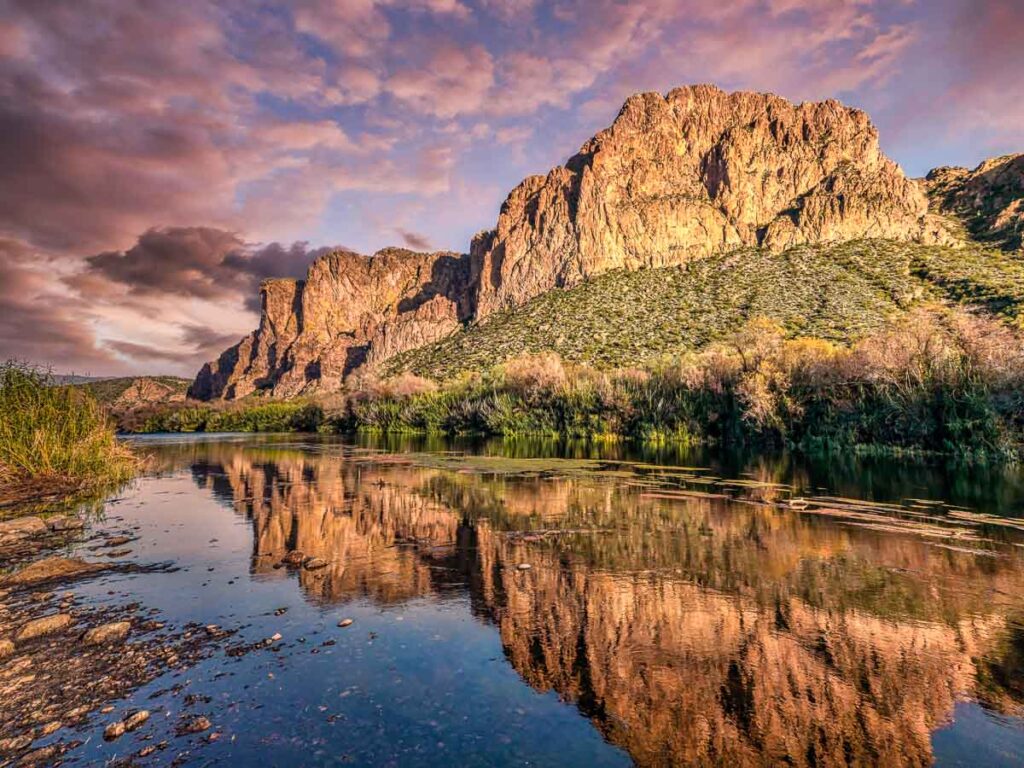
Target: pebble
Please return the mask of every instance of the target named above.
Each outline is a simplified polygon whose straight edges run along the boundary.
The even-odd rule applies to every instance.
[[[125,723],[121,721],[118,721],[111,723],[104,729],[103,738],[108,741],[112,741],[121,737],[126,731]]]
[[[51,734],[60,729],[63,725],[61,721],[53,721],[41,727],[39,734],[40,738]]]
[[[271,643],[272,642],[276,642],[282,639],[282,635],[279,633],[274,633],[270,638]]]
[[[516,567],[520,570],[528,570],[532,568],[531,564],[527,563],[521,563]]]
[[[13,642],[4,638],[3,640],[0,640],[0,660],[10,655],[14,652],[15,647]]]
[[[303,567],[307,570],[318,570],[327,567],[328,563],[326,560],[318,557],[312,557],[303,562]]]
[[[339,621],[337,626],[342,628],[347,627],[353,624],[353,619],[349,618],[346,618],[340,621]]]

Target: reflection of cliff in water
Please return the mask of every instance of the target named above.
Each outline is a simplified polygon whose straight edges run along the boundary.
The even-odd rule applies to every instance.
[[[1020,714],[1024,697],[1024,634],[1019,625],[1024,569],[1012,546],[994,556],[938,547],[926,538],[853,527],[784,510],[714,499],[662,499],[614,478],[485,475],[419,467],[399,460],[214,446],[192,466],[195,478],[252,521],[255,537],[253,570],[262,577],[294,578],[296,571],[272,567],[292,548],[330,561],[324,570],[296,572],[302,589],[314,600],[339,600],[365,596],[385,604],[426,595],[468,594],[476,614],[498,626],[507,657],[521,676],[537,690],[553,690],[585,713],[609,740],[626,748],[638,764],[929,764],[931,757],[930,732],[950,719],[955,700],[974,698],[1003,713]]]

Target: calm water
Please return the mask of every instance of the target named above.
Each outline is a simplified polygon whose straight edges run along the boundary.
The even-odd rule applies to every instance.
[[[132,558],[141,563],[175,561],[175,573],[104,576],[75,588],[96,602],[138,601],[169,619],[240,627],[238,642],[283,635],[276,648],[229,659],[222,651],[178,677],[157,679],[122,706],[157,707],[150,728],[177,747],[149,759],[168,762],[187,745],[171,735],[183,695],[209,696],[199,707],[224,734],[188,756],[198,764],[279,765],[778,765],[883,764],[1018,765],[1024,757],[1024,520],[1024,485],[1017,470],[974,470],[848,460],[803,465],[785,457],[729,457],[669,450],[633,456],[626,450],[536,444],[399,442],[373,446],[291,436],[264,438],[156,438],[140,442],[155,458],[160,470],[108,505],[101,526],[140,529]],[[88,763],[124,756],[140,745],[97,740],[94,726],[89,742],[71,754]],[[321,571],[273,567],[292,548],[330,562]],[[183,685],[178,697],[149,697],[174,683]]]

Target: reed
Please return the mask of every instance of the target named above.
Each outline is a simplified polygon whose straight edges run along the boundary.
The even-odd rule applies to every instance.
[[[92,397],[77,388],[53,386],[47,375],[25,366],[9,362],[0,367],[0,496],[4,501],[53,496],[73,496],[119,485],[133,477],[140,463],[132,451],[116,439],[114,428],[107,414]]]

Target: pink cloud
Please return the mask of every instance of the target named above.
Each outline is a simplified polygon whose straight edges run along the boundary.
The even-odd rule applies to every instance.
[[[396,71],[386,82],[386,90],[391,96],[416,111],[444,118],[480,111],[484,107],[494,80],[492,56],[480,45],[464,47],[446,43],[430,50],[422,62],[415,62]]]

